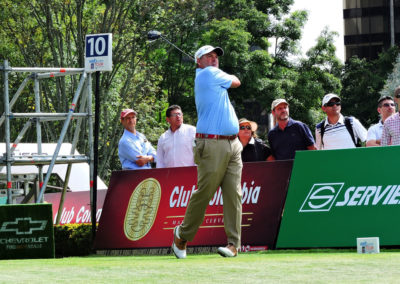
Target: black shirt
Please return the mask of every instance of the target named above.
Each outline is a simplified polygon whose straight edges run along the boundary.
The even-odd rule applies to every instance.
[[[251,162],[262,161],[266,161],[267,157],[271,155],[271,151],[269,147],[260,139],[258,138],[254,138],[254,142],[256,143],[252,144],[248,143],[243,149],[242,154],[242,162]]]

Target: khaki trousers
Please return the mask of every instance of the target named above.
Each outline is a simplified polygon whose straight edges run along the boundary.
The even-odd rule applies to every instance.
[[[183,222],[180,227],[180,237],[188,241],[192,241],[196,234],[205,217],[205,212],[209,202],[217,190],[220,185],[222,189],[224,225],[228,243],[232,243],[236,248],[240,248],[242,209],[242,199],[241,182],[242,166],[241,153],[243,148],[238,138],[231,140],[224,139],[224,140],[197,138],[194,150],[194,160],[197,165],[198,185],[198,190],[193,193],[188,205]]]

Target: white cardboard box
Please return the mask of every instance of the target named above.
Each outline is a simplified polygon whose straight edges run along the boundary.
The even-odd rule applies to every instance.
[[[362,254],[363,253],[369,253],[367,254],[374,253],[380,253],[379,237],[370,237],[366,238],[357,238],[357,252]]]

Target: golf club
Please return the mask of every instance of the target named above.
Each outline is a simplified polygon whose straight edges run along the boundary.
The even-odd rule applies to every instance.
[[[149,41],[154,41],[160,38],[162,39],[174,47],[185,55],[191,59],[196,62],[195,58],[192,56],[188,54],[179,48],[174,44],[164,37],[161,33],[161,32],[154,30],[150,31],[149,30],[147,37]]]

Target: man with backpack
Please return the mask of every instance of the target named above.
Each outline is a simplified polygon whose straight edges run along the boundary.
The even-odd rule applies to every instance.
[[[353,148],[361,145],[361,142],[365,142],[367,137],[367,131],[359,121],[359,120],[354,117],[346,117],[341,114],[341,99],[335,94],[326,94],[322,101],[322,110],[327,114],[327,118],[318,124],[316,126],[316,146],[318,150]]]

